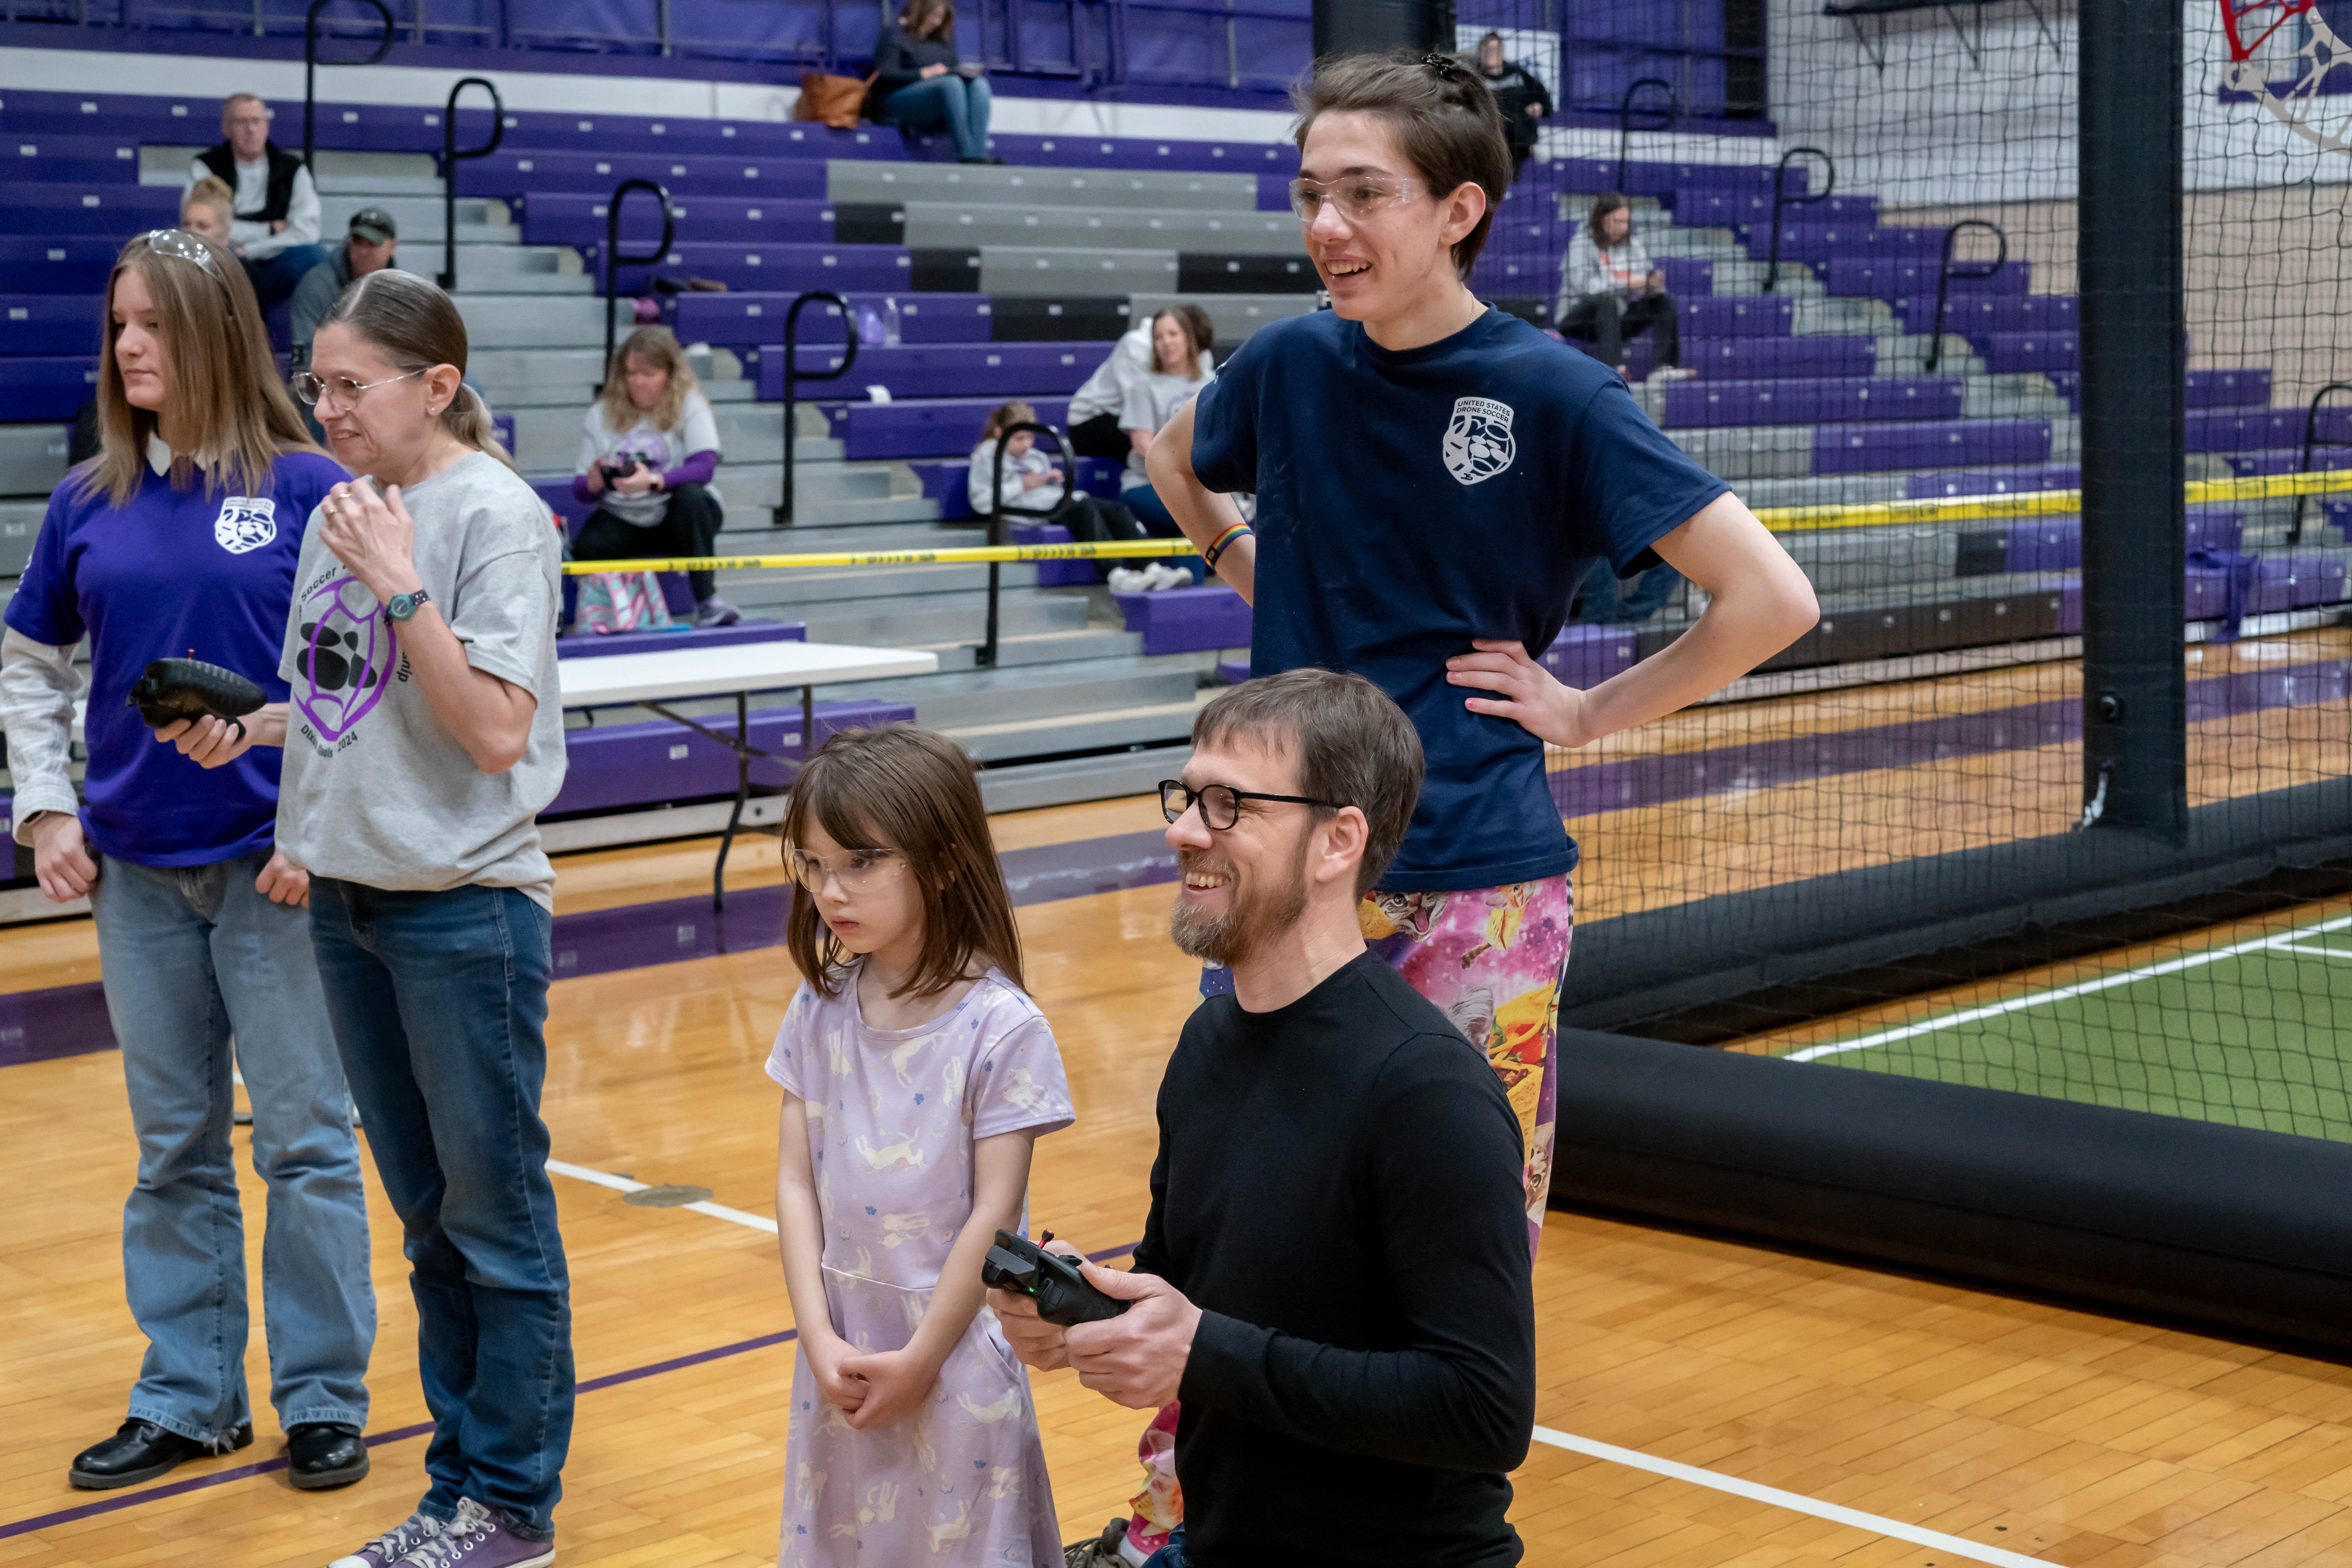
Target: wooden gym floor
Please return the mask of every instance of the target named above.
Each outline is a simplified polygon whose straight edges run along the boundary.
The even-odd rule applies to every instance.
[[[1536,1267],[1543,1435],[1514,1481],[1529,1563],[1653,1568],[1911,1567],[2029,1558],[2086,1568],[2352,1563],[2352,1368],[2258,1347],[1600,1216],[1554,1213]],[[413,1323],[393,1220],[373,1210],[380,1332],[373,1371],[375,1474],[352,1489],[303,1495],[284,1485],[276,1423],[264,1405],[254,1447],[125,1493],[74,1493],[63,1481],[69,1456],[115,1426],[142,1346],[121,1294],[120,1206],[135,1163],[117,1056],[92,1050],[0,1067],[0,1568],[229,1563],[252,1568],[322,1563],[404,1514],[422,1489]],[[568,1567],[772,1563],[782,1487],[792,1321],[770,1235],[698,1210],[631,1206],[611,1187],[564,1175],[555,1184],[572,1268],[581,1394],[558,1542]],[[546,1110],[565,1167],[638,1183],[696,1184],[751,1221],[772,1215],[774,1093],[760,1067],[795,977],[779,946],[564,979],[554,986]],[[1164,938],[1165,886],[1139,886],[1023,908],[1033,987],[1062,1042],[1080,1121],[1037,1146],[1032,1219],[1098,1251],[1135,1241],[1145,1212],[1152,1095],[1197,981]],[[1034,1379],[1065,1537],[1092,1534],[1137,1489],[1139,1415],[1088,1394],[1066,1372]],[[560,913],[619,912],[706,890],[710,843],[570,856],[561,862]],[[98,972],[87,921],[0,931],[0,995],[87,984]],[[1011,816],[995,824],[1005,851],[1150,831],[1158,814],[1140,798]],[[1661,820],[1582,823],[1594,890],[1638,882],[1641,863],[1609,870],[1612,847],[1661,848]],[[780,880],[773,843],[753,839],[730,879],[738,890]],[[1824,698],[1748,709],[1745,724],[1822,722]],[[257,1298],[260,1187],[244,1178]],[[268,1386],[257,1315],[247,1366],[257,1394]],[[1849,695],[1830,723],[1883,723]],[[1722,735],[1730,710],[1683,721]],[[1698,802],[1662,810],[1696,832]],[[1924,1529],[1953,1539],[1933,1545],[1887,1533]],[[1869,781],[1847,774],[1834,787],[1858,799]],[[1769,869],[1804,875],[1796,854]]]

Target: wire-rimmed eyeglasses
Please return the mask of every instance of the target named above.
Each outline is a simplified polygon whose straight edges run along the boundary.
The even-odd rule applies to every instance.
[[[331,397],[338,404],[347,406],[355,405],[362,395],[376,387],[411,379],[425,374],[425,368],[370,384],[357,384],[347,377],[335,377],[329,381],[305,370],[294,376],[291,383],[294,392],[306,404],[317,405]]]

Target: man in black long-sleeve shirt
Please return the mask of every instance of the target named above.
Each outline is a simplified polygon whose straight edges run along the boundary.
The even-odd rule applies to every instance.
[[[1360,677],[1304,668],[1235,688],[1202,710],[1182,779],[1162,790],[1184,876],[1171,927],[1181,947],[1230,967],[1234,994],[1204,1001],[1188,1021],[1161,1085],[1150,1215],[1130,1274],[1088,1267],[1097,1287],[1134,1302],[1121,1318],[1062,1331],[1040,1321],[1025,1300],[991,1293],[1013,1347],[1031,1366],[1074,1365],[1086,1384],[1139,1409],[1181,1398],[1175,1461],[1187,1504],[1182,1561],[1199,1568],[1255,1563],[1504,1566],[1520,1561],[1506,1474],[1525,1457],[1534,1414],[1533,1329],[1519,1125],[1487,1061],[1364,944],[1355,908],[1400,844],[1418,791],[1423,759],[1410,721]]]

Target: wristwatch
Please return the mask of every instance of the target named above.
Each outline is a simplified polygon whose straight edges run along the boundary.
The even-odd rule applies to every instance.
[[[426,591],[421,587],[414,593],[396,595],[385,604],[384,608],[389,618],[395,623],[404,623],[411,619],[419,608],[431,602]]]

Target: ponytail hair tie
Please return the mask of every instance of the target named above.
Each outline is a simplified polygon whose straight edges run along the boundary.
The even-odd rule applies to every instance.
[[[1467,75],[1460,62],[1453,56],[1432,50],[1423,56],[1422,63],[1442,79],[1451,81]]]

